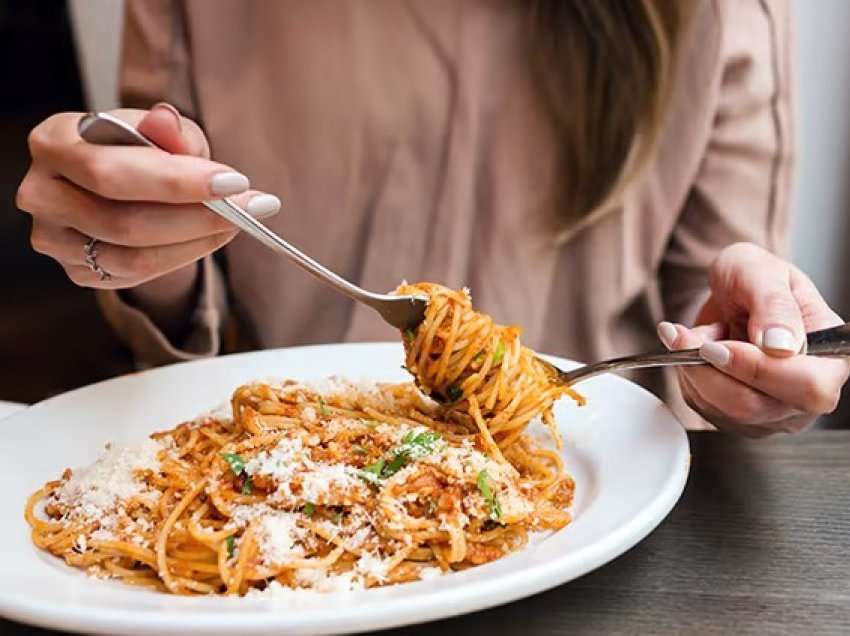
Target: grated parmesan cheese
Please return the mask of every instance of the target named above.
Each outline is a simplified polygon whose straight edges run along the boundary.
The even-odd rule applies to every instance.
[[[261,531],[262,539],[260,544],[264,562],[268,564],[278,564],[283,563],[292,558],[304,557],[304,549],[297,543],[305,537],[305,531],[297,525],[297,517],[296,513],[278,512],[273,514],[268,514],[263,517],[261,523]]]
[[[156,491],[151,490],[144,481],[136,475],[141,471],[149,470],[157,473],[159,469],[158,453],[165,447],[156,440],[147,439],[140,446],[124,448],[109,447],[101,455],[98,460],[88,467],[74,471],[71,476],[56,492],[57,501],[71,510],[70,516],[84,516],[90,518],[101,519],[101,527],[109,527],[110,515],[124,502],[137,495],[155,496]]]
[[[389,560],[382,560],[379,556],[367,553],[362,555],[356,563],[355,570],[362,575],[370,577],[381,583],[385,582],[387,578],[389,566]]]

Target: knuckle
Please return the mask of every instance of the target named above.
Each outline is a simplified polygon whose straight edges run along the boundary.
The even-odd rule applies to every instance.
[[[760,300],[766,311],[776,314],[785,315],[791,313],[799,313],[798,305],[789,290],[776,289],[765,292]]]
[[[181,200],[191,198],[189,195],[189,180],[176,171],[167,173],[159,177],[162,188],[164,192],[172,193],[176,197],[180,198]]]
[[[80,167],[83,177],[93,190],[102,195],[107,195],[111,192],[111,188],[113,179],[110,165],[99,156],[99,153],[93,153],[81,160]]]
[[[817,375],[814,375],[805,382],[803,394],[804,407],[808,412],[821,415],[833,412],[837,407],[840,396],[840,391],[831,386]]]
[[[35,198],[36,189],[33,185],[31,176],[28,175],[24,177],[16,192],[15,204],[18,209],[30,212],[34,211],[36,205]]]
[[[30,243],[33,250],[38,253],[47,255],[51,253],[51,242],[47,234],[39,223],[33,223],[32,229],[30,235]]]
[[[141,229],[141,222],[140,215],[136,212],[136,208],[129,206],[124,206],[124,208],[119,210],[109,210],[103,213],[101,217],[105,232],[109,237],[110,242],[118,245],[127,246],[133,245],[138,239],[139,233]]]
[[[158,251],[154,249],[130,249],[126,251],[125,260],[126,270],[134,276],[140,278],[145,278],[157,273],[159,264]]]
[[[43,155],[51,145],[49,136],[46,131],[49,118],[31,130],[27,138],[27,146],[32,157],[35,158]]]
[[[63,267],[68,278],[75,284],[82,287],[88,287],[90,282],[86,277],[82,270],[80,268],[68,267]]]
[[[778,427],[778,432],[783,432],[789,434],[796,434],[802,432],[807,429],[811,422],[807,419],[802,417],[793,417],[781,422]]]

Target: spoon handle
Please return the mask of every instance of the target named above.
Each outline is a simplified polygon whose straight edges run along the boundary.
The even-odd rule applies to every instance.
[[[673,366],[703,365],[707,363],[701,357],[698,349],[689,349],[676,351],[654,352],[640,354],[607,360],[580,367],[570,372],[558,370],[558,379],[570,385],[603,373],[643,368]],[[850,356],[850,322],[839,326],[809,333],[806,339],[806,355],[829,357],[837,357]]]

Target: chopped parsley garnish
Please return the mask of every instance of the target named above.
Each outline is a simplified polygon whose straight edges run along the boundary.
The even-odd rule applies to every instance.
[[[327,407],[324,400],[320,395],[319,397],[319,410],[321,415],[324,416],[328,416],[330,415],[330,411]]]
[[[334,516],[333,521],[335,524],[339,524],[342,520],[343,516],[343,511],[339,510],[335,512]]]
[[[360,455],[367,455],[368,451],[362,446],[358,444],[354,444],[353,443],[352,448],[354,452]]]
[[[229,559],[233,557],[235,548],[235,538],[232,534],[225,539]]]
[[[385,479],[392,476],[408,464],[410,460],[426,456],[435,450],[435,445],[441,438],[440,434],[430,429],[417,434],[413,430],[406,433],[402,439],[401,445],[391,450],[393,456],[388,461],[383,458],[357,471],[356,474],[371,484],[377,485],[381,479]]]
[[[315,512],[315,506],[312,502],[308,502],[303,505],[302,511],[307,517],[312,517]]]
[[[246,462],[240,455],[233,453],[223,453],[222,456],[229,465],[233,473],[238,476],[244,471]]]
[[[355,474],[371,484],[378,485],[385,463],[384,459],[379,459],[379,460],[359,470],[355,471]]]
[[[403,332],[404,338],[407,342],[413,342],[416,336],[415,337],[415,332],[411,329],[407,329]]]
[[[438,432],[431,430],[427,430],[416,434],[410,430],[402,439],[402,447],[397,451],[418,456],[422,456],[433,453],[435,444],[442,438]]]
[[[447,396],[450,402],[456,402],[463,398],[463,390],[456,384],[451,384],[447,389]]]
[[[381,477],[386,478],[393,475],[406,465],[409,456],[403,452],[397,452],[395,456],[384,467],[381,473]]]
[[[493,355],[493,364],[498,365],[502,362],[505,352],[505,346],[504,341],[500,340]]]
[[[251,495],[253,491],[253,484],[249,475],[244,481],[240,492],[244,495]]]
[[[492,491],[489,485],[489,478],[486,469],[482,469],[477,476],[477,485],[482,495],[489,506],[490,510],[490,517],[493,521],[497,521],[501,520],[502,511],[498,499]]]

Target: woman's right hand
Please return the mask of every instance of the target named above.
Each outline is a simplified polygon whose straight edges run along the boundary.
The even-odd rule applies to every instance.
[[[230,196],[258,219],[277,213],[281,205],[277,197],[251,190],[248,179],[228,166],[209,160],[209,146],[201,129],[193,122],[180,116],[171,105],[161,104],[149,110],[119,110],[112,113],[130,123],[168,152],[148,147],[100,146],[83,142],[76,129],[82,113],[63,113],[52,116],[35,127],[28,138],[32,163],[17,192],[17,207],[33,215],[32,248],[57,260],[74,283],[86,287],[127,289],[182,269],[228,243],[238,232],[231,224],[199,204],[205,200]],[[104,279],[87,266],[84,248],[91,238],[97,239],[97,264],[110,276]]]

